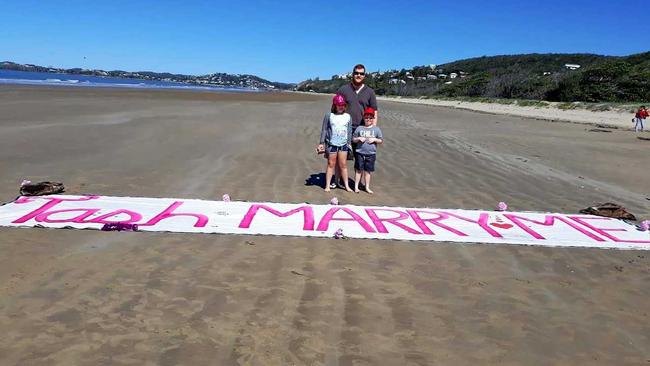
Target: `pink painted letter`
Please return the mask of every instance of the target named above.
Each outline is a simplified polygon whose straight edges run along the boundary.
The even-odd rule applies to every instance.
[[[182,205],[183,201],[176,201],[167,208],[162,212],[155,216],[145,223],[139,226],[152,226],[156,224],[160,221],[171,217],[180,216],[186,216],[193,217],[197,219],[197,221],[194,225],[194,227],[205,227],[208,221],[208,219],[205,215],[193,213],[174,213],[174,210],[178,207]]]
[[[287,217],[301,211],[303,212],[303,230],[309,231],[313,230],[314,226],[314,216],[312,207],[307,205],[296,208],[289,211],[285,213],[278,211],[266,205],[262,204],[252,204],[242,220],[239,225],[239,228],[249,228],[253,220],[259,209],[263,209],[272,214],[279,217]]]

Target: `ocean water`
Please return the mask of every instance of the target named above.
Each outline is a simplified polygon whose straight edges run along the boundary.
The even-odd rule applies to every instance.
[[[142,88],[143,89],[176,89],[218,91],[258,91],[251,88],[213,86],[206,86],[173,82],[132,79],[83,75],[34,72],[18,71],[0,69],[0,84],[38,85],[57,86],[90,87]]]

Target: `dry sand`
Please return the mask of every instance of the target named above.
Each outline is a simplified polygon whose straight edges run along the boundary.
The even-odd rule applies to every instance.
[[[650,363],[650,324],[649,319],[650,259],[645,251],[623,251],[388,241],[159,233],[110,233],[98,231],[0,228],[0,365],[637,365]],[[313,154],[323,113],[328,109],[329,97],[287,93],[261,94],[46,88],[0,87],[0,201],[14,199],[21,179],[64,181],[70,193],[95,193],[105,195],[218,199],[224,193],[241,200],[326,203],[335,195],[343,203],[448,208],[493,208],[498,201],[507,201],[512,209],[573,213],[598,201],[618,201],[640,217],[650,217],[648,154],[650,144],[628,131],[590,132],[591,126],[550,122],[426,106],[382,102],[379,123],[387,137],[378,157],[373,196],[335,190],[329,194],[308,182],[325,167],[324,159]]]
[[[466,110],[492,114],[531,118],[540,120],[568,122],[585,124],[600,125],[616,128],[634,130],[634,124],[632,120],[634,113],[622,108],[614,108],[610,110],[599,111],[595,110],[589,110],[582,108],[568,109],[561,109],[559,106],[563,103],[551,102],[544,102],[547,106],[525,106],[514,104],[491,103],[470,101],[412,98],[403,97],[377,97],[381,101],[391,101],[403,103],[426,105]]]

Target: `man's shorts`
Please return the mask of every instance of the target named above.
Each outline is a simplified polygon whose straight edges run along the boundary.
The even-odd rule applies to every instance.
[[[363,155],[365,154],[355,153],[355,170],[360,171],[374,172],[375,168],[376,154]]]

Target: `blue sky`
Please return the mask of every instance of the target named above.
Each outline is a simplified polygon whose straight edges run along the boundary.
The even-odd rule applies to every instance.
[[[254,74],[273,81],[296,82],[315,77],[328,78],[332,75],[349,71],[354,64],[363,63],[371,70],[397,69],[487,55],[526,53],[594,53],[612,55],[626,55],[649,50],[650,21],[648,17],[648,0],[576,0],[570,1],[548,0],[537,2],[524,0],[380,1],[247,1],[66,1],[6,1],[0,8],[0,60],[52,66],[202,74],[217,72]]]

